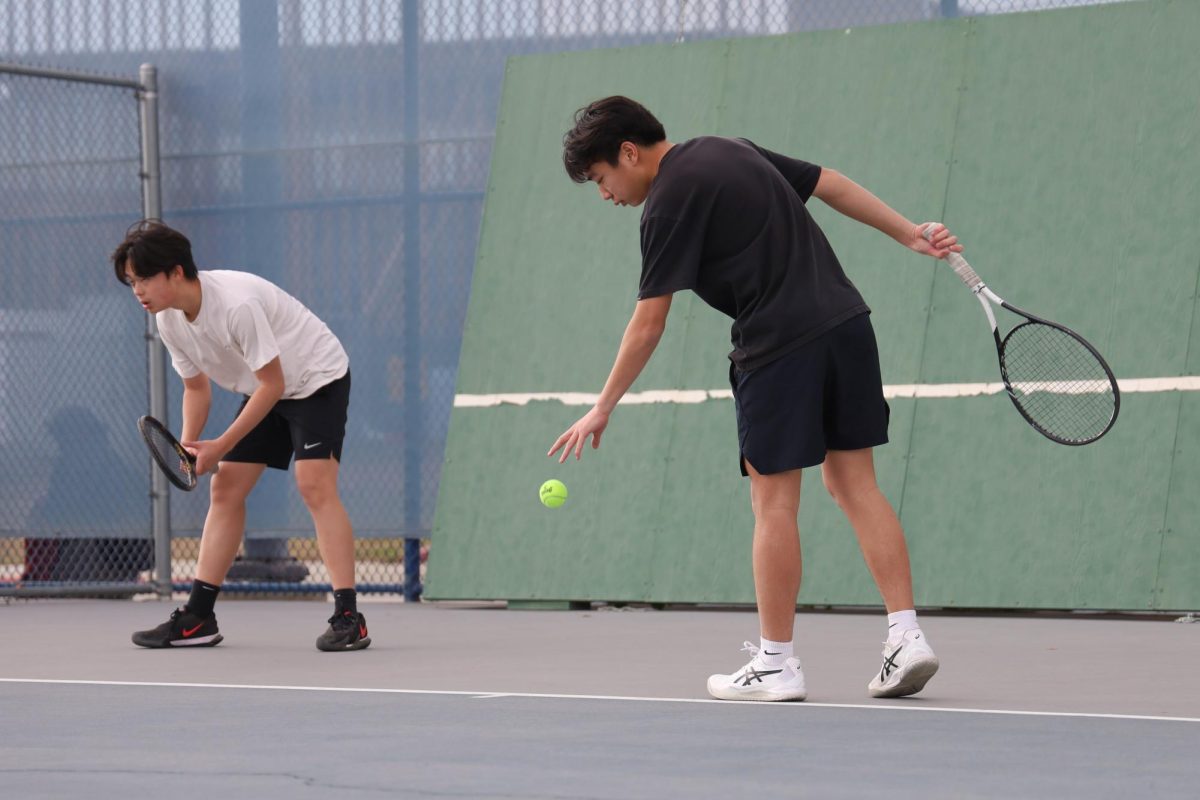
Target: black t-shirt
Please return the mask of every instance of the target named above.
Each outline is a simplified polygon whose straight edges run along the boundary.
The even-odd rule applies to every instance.
[[[842,322],[870,310],[845,274],[828,241],[804,206],[819,179],[821,167],[774,153],[743,139],[701,137],[673,146],[664,156],[645,202],[641,223],[642,274],[638,296],[639,300],[688,289],[734,320],[731,331],[733,349],[729,357],[739,369],[752,370],[786,354]]]

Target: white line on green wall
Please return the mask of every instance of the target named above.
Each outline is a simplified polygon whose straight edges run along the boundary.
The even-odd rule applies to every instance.
[[[535,392],[531,393],[457,394],[453,406],[461,408],[481,408],[508,405],[524,406],[530,403],[549,402],[572,406],[592,406],[598,401],[598,394],[573,392]],[[1002,382],[989,383],[906,384],[884,385],[885,398],[910,398],[925,399],[954,398],[995,395],[1005,391]],[[731,389],[651,390],[627,393],[621,400],[621,405],[676,404],[696,404],[714,400],[731,400],[733,395]],[[1118,380],[1121,392],[1125,394],[1200,391],[1200,376],[1179,376],[1181,377],[1131,378]]]

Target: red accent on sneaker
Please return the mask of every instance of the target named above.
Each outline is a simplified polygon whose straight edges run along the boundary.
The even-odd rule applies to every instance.
[[[359,624],[359,630],[360,638],[366,638],[367,634],[367,629],[365,625]]]
[[[182,633],[185,638],[187,638],[193,635],[202,627],[204,623],[203,622],[190,629],[183,629]]]

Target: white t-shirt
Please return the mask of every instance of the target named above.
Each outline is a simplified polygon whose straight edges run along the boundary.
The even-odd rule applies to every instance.
[[[279,356],[285,381],[283,399],[304,398],[347,373],[349,362],[344,348],[328,327],[303,304],[266,279],[244,272],[224,270],[198,271],[202,294],[200,310],[195,321],[190,323],[182,310],[168,309],[155,314],[159,333],[170,354],[175,371],[184,379],[203,373],[225,389],[249,396],[260,384],[254,373]]]

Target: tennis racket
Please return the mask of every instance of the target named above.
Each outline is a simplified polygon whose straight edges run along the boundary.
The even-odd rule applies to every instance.
[[[1106,434],[1116,421],[1120,406],[1119,387],[1108,364],[1095,348],[1081,336],[1063,325],[1037,317],[1006,302],[987,287],[961,254],[951,252],[945,260],[958,276],[974,293],[984,308],[996,345],[1001,375],[1007,394],[1018,411],[1033,428],[1054,442],[1076,446],[1094,442]],[[998,306],[1024,319],[1001,338],[993,306]],[[934,225],[923,233],[929,240]]]
[[[143,416],[138,419],[137,424],[154,460],[166,476],[175,486],[186,491],[192,491],[197,486],[196,460],[161,422],[151,416]],[[219,470],[218,466],[214,466],[211,473],[215,474]]]

